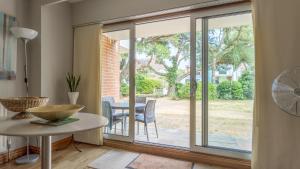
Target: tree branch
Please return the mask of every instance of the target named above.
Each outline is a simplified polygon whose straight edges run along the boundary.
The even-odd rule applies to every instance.
[[[153,55],[152,55],[149,60],[147,64],[147,67],[153,72],[158,75],[162,76],[166,76],[166,74],[155,70],[151,65],[151,63],[153,59]]]

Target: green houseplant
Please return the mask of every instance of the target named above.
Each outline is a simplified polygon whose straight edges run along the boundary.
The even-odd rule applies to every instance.
[[[81,79],[81,76],[80,75],[76,76],[77,75],[69,73],[66,75],[66,79],[69,89],[68,95],[70,104],[76,104],[77,100],[79,96],[79,92],[77,90],[78,87]]]

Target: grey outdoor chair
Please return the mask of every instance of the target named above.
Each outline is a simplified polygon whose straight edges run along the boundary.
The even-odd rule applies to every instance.
[[[126,116],[124,118],[127,116],[129,116],[129,113],[127,112],[123,113],[119,111],[117,111],[114,109],[112,109],[112,114],[115,116],[121,117]],[[102,96],[102,101],[108,101],[110,104],[111,105],[115,104],[115,100],[113,96],[104,96],[103,98]]]
[[[149,141],[148,124],[150,123],[154,123],[155,125],[156,135],[158,139],[158,133],[156,121],[155,112],[155,108],[156,100],[148,100],[144,111],[143,113],[136,114],[136,120],[138,124],[138,134],[139,132],[139,122],[144,123],[144,127],[147,135],[147,141]]]
[[[136,103],[141,103],[146,104],[147,98],[148,97],[141,96],[137,96],[136,99]],[[144,112],[144,108],[136,108],[136,113],[143,113]]]
[[[107,129],[107,133],[111,131],[114,124],[115,130],[115,135],[116,133],[116,127],[117,123],[121,123],[121,130],[123,135],[123,118],[119,116],[117,116],[113,114],[113,109],[112,111],[111,105],[109,101],[102,101],[102,110],[103,116],[107,118],[108,120],[108,125],[104,128]]]

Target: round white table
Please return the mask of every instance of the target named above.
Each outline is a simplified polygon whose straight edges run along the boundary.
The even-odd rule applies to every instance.
[[[51,126],[35,124],[31,124],[30,121],[37,120],[38,118],[27,119],[21,120],[13,120],[9,118],[0,118],[0,135],[13,136],[42,136],[42,141],[41,164],[41,169],[51,169],[51,159],[52,155],[51,148],[51,136],[58,135],[69,134],[84,131],[96,129],[101,128],[108,124],[108,120],[105,117],[89,113],[76,113],[73,117],[79,119],[79,121],[74,122],[60,126]]]

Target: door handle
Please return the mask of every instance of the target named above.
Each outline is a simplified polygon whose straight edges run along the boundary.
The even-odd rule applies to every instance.
[[[192,88],[190,96],[191,95],[192,96],[196,96],[196,93],[198,85],[196,80],[193,80]]]

